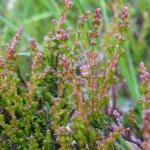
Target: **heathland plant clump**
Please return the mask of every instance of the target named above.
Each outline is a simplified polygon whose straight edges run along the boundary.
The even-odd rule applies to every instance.
[[[54,26],[56,26],[55,30],[48,33],[45,37],[43,43],[44,51],[39,53],[36,43],[34,39],[30,41],[30,48],[32,52],[31,58],[32,62],[30,76],[28,80],[24,80],[24,77],[20,74],[16,51],[17,44],[20,39],[23,32],[22,28],[14,35],[6,51],[2,55],[0,62],[0,145],[2,149],[29,149],[34,150],[38,149],[49,150],[81,150],[111,150],[124,148],[129,150],[129,143],[134,145],[141,149],[148,150],[150,142],[149,136],[150,132],[149,121],[150,123],[150,89],[149,85],[150,79],[150,75],[144,66],[144,62],[140,64],[139,69],[141,84],[140,90],[141,96],[137,102],[137,107],[130,110],[128,114],[124,114],[118,110],[116,104],[117,90],[116,85],[121,86],[121,82],[122,78],[117,65],[120,57],[124,57],[126,50],[124,50],[124,43],[129,26],[129,22],[128,7],[124,7],[120,15],[115,17],[113,22],[110,25],[110,31],[105,31],[102,26],[102,13],[100,8],[97,8],[93,16],[89,11],[79,18],[77,31],[66,27],[64,23],[69,5],[69,1],[66,0],[65,9],[58,25],[53,21]],[[142,124],[138,124],[136,120],[136,110],[144,115],[140,119]]]

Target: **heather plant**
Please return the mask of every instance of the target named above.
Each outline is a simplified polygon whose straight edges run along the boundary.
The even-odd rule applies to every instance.
[[[128,6],[123,7],[122,12],[116,16],[114,18],[110,25],[110,28],[107,32],[103,27],[103,15],[101,9],[97,8],[94,13],[87,11],[84,15],[79,17],[77,31],[66,27],[65,21],[70,2],[66,0],[64,11],[58,24],[54,19],[52,22],[55,30],[51,30],[44,38],[43,44],[44,52],[39,52],[36,41],[33,38],[28,45],[31,50],[31,68],[28,80],[25,80],[20,73],[18,61],[18,56],[16,53],[17,44],[19,41],[23,32],[21,27],[12,39],[5,52],[3,52],[0,61],[0,113],[0,145],[2,149],[35,149],[54,150],[58,149],[63,150],[89,150],[99,150],[130,149],[129,145],[135,146],[140,149],[148,150],[150,142],[150,129],[149,125],[150,119],[150,89],[149,85],[150,79],[150,74],[146,69],[142,61],[139,66],[139,77],[141,81],[140,91],[141,95],[137,101],[137,104],[125,114],[117,107],[116,100],[118,90],[117,86],[121,87],[123,77],[120,74],[119,68],[117,64],[120,58],[125,56],[127,50],[124,49],[124,42],[126,39],[126,34],[129,29],[129,21]],[[137,118],[136,111],[141,114],[141,118]]]

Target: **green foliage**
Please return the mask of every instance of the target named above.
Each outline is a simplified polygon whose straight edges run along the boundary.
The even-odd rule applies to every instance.
[[[80,8],[82,15],[79,19],[77,25],[72,29],[67,27],[68,22],[64,22],[70,5],[66,1],[59,24],[54,21],[50,32],[45,36],[42,48],[34,39],[30,40],[30,53],[21,53],[22,48],[18,47],[21,36],[30,37],[25,31],[24,35],[21,27],[12,38],[9,45],[5,47],[6,51],[1,51],[0,66],[0,146],[4,149],[20,149],[68,150],[75,149],[88,150],[104,150],[125,149],[129,149],[125,141],[132,143],[142,149],[147,150],[149,143],[147,139],[149,132],[149,128],[148,124],[150,120],[149,116],[150,112],[149,110],[150,90],[149,84],[150,80],[150,75],[142,62],[139,67],[141,83],[140,91],[138,88],[136,77],[136,72],[133,71],[134,66],[128,50],[131,46],[129,42],[124,42],[128,37],[133,42],[139,42],[140,39],[134,39],[133,34],[126,34],[129,30],[129,21],[128,6],[124,6],[121,12],[121,1],[115,2],[114,16],[111,15],[113,8],[107,9],[105,1],[101,1],[102,9],[97,8],[95,13],[85,12],[84,5],[86,3],[79,0],[74,5]],[[128,88],[119,90],[128,97],[128,93],[134,100],[141,94],[139,102],[132,111],[125,115],[118,106],[117,99],[118,90],[122,83],[123,78],[126,78]],[[18,14],[18,17],[23,19],[22,21],[28,31],[32,23],[38,20],[49,17],[49,14],[45,12],[39,15],[33,16],[27,20],[24,20],[31,15],[26,11],[31,1],[27,0],[22,14]],[[48,27],[48,21],[44,19],[42,27],[37,23],[34,24],[32,34],[38,38],[40,42]],[[13,29],[6,34],[17,28],[17,20],[11,22],[4,17],[0,16],[0,20],[4,21],[0,25],[4,27],[4,22]],[[59,10],[57,2],[51,1],[52,6],[47,5],[49,1],[45,0],[39,2],[48,9]],[[27,57],[28,63],[28,71],[23,69],[22,56]],[[33,12],[43,11],[39,5],[35,5]],[[16,10],[25,3],[20,1],[15,4]],[[143,115],[143,118],[135,115],[136,111]],[[55,10],[52,15],[56,17],[60,13],[54,14]],[[124,61],[119,58],[126,56]],[[137,107],[140,102],[141,107]],[[94,7],[97,4],[93,2]],[[58,4],[62,4],[61,0]],[[15,15],[15,11],[11,17]],[[39,33],[35,31],[39,29]],[[126,60],[129,65],[127,67]],[[141,119],[141,123],[137,122]],[[146,32],[143,36],[145,38]],[[16,50],[20,48],[19,52]]]

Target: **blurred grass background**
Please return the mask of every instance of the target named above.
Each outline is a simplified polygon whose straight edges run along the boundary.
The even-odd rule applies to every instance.
[[[94,11],[98,7],[102,7],[104,29],[107,30],[112,27],[108,25],[114,14],[113,12],[117,10],[115,9],[119,7],[121,11],[122,7],[127,5],[129,7],[130,19],[130,27],[125,44],[125,47],[128,51],[125,58],[122,58],[119,63],[120,70],[122,75],[125,79],[127,84],[127,88],[129,97],[134,101],[138,98],[139,94],[138,85],[139,82],[138,77],[138,66],[140,61],[144,61],[149,71],[150,69],[150,65],[149,61],[150,57],[150,1],[148,0],[86,0],[70,0],[70,7],[68,11],[67,16],[66,24],[77,30],[77,21],[79,16],[83,14],[87,10]],[[22,74],[25,74],[29,68],[29,63],[28,59],[29,51],[27,46],[31,38],[35,38],[37,41],[40,50],[43,50],[41,44],[45,34],[46,34],[54,28],[51,22],[52,19],[56,19],[56,21],[59,21],[61,13],[64,7],[64,0],[0,0],[0,40],[1,50],[5,49],[5,45],[10,41],[14,33],[20,26],[24,27],[25,32],[21,41],[20,45],[22,45],[18,48],[18,52],[20,56],[20,62],[25,65],[21,66]],[[125,97],[121,95],[119,98],[120,103],[124,103]]]

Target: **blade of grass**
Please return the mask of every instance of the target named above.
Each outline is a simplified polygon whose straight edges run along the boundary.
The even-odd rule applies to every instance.
[[[22,10],[23,18],[23,19],[27,18],[29,11],[28,12],[30,4],[30,0],[26,0],[25,4],[24,2],[23,12]]]
[[[18,56],[23,56],[30,57],[31,56],[31,52],[19,52],[15,54]]]
[[[37,15],[33,16],[30,18],[29,18],[23,22],[24,25],[33,23],[34,22],[41,20],[45,18],[47,18],[51,16],[52,15],[48,12],[43,12],[45,13],[41,13]]]
[[[85,11],[84,6],[81,0],[76,0],[76,2],[78,6],[78,9],[79,7],[81,11],[84,15],[85,13]],[[91,27],[92,26],[88,18],[88,26]]]
[[[119,138],[119,142],[120,142],[122,146],[121,149],[124,150],[131,150],[127,143],[121,138]]]
[[[126,40],[125,44],[125,48],[128,49],[127,52],[127,53],[126,57],[128,62],[130,74],[132,81],[133,86],[132,84],[133,90],[131,91],[132,93],[134,89],[134,93],[135,97],[134,98],[136,99],[140,96],[138,88],[138,83],[136,78],[136,74],[134,68],[135,68],[133,64],[130,52],[129,43],[130,42]]]
[[[127,66],[126,59],[124,58],[120,58],[119,63],[119,68],[122,76],[125,78],[128,89],[131,96],[135,101],[135,99],[136,97],[133,91],[133,87],[131,86],[133,86],[131,77],[130,72]]]
[[[104,0],[100,0],[100,4],[102,8],[102,10],[104,21],[105,26],[103,27],[106,27],[107,30],[109,25],[109,20],[106,7],[106,4]]]

